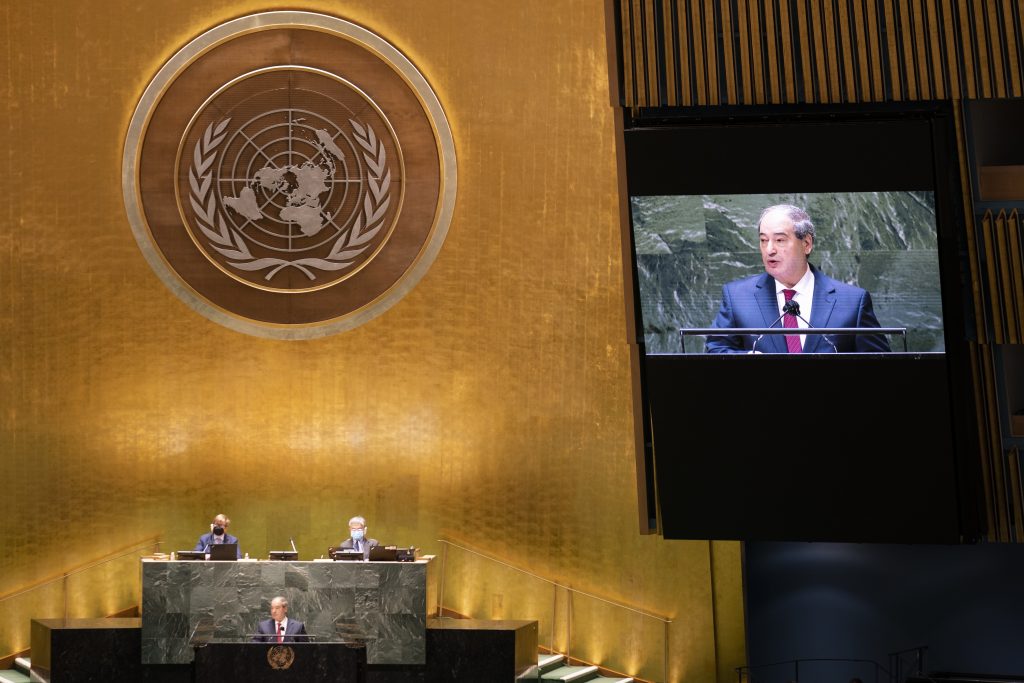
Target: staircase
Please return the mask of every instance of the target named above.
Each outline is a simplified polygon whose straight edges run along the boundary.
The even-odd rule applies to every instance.
[[[30,660],[26,657],[17,657],[14,661],[13,667],[9,669],[0,670],[0,683],[28,683],[30,680],[29,672],[30,668]]]
[[[631,677],[610,677],[602,675],[599,667],[595,665],[571,665],[563,654],[543,654],[538,657],[538,664],[519,677],[518,681],[537,681],[571,683],[591,682],[596,683],[632,683],[635,679]]]

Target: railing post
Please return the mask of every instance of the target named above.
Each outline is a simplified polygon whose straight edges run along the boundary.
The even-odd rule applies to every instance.
[[[666,621],[664,624],[664,629],[665,633],[664,635],[663,658],[663,678],[666,683],[670,680],[669,671],[669,656],[670,622]]]
[[[68,617],[68,586],[69,574],[64,572],[62,579],[63,603],[63,617],[66,624]]]
[[[555,650],[557,622],[558,587],[559,587],[557,582],[552,582],[553,594],[553,599],[552,622],[550,628],[550,654],[554,654]]]
[[[443,618],[443,596],[445,580],[446,565],[446,561],[448,546],[446,542],[442,540],[442,550],[440,576],[437,600],[437,612],[438,618]]]
[[[573,591],[571,587],[567,587],[567,600],[566,619],[567,623],[566,632],[566,654],[567,660],[571,658],[572,626],[572,622],[574,617],[573,612]]]

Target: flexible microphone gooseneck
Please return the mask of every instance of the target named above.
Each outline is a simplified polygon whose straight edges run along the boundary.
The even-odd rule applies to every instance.
[[[783,319],[788,314],[799,315],[799,306],[793,299],[785,302],[782,315],[775,319],[768,327],[769,329],[773,327]],[[756,352],[756,346],[764,336],[762,332],[752,344],[751,353]]]
[[[799,304],[792,300],[789,300],[784,307],[784,310],[791,308],[793,309],[788,311],[807,324],[807,329],[815,329],[813,325],[800,315],[800,309]],[[821,334],[820,336],[824,338],[827,343],[833,348],[833,352],[838,354],[837,347],[827,334]],[[789,307],[791,303],[793,307]]]

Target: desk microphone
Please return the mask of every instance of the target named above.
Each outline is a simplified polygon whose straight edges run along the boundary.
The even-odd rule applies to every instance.
[[[290,539],[290,543],[293,550],[297,555],[297,549],[293,539],[291,537]]]
[[[789,309],[792,303],[792,310],[786,311],[791,313],[807,324],[807,329],[815,329],[813,325],[800,315],[800,309],[799,304],[792,300],[789,300],[784,307],[784,310]],[[820,334],[833,349],[833,352],[839,354],[836,346],[832,341],[827,334]]]
[[[769,329],[773,327],[788,314],[791,314],[799,316],[799,304],[792,300],[790,300],[785,302],[782,315],[775,319],[768,327]],[[764,337],[764,332],[757,337],[757,338],[752,345],[751,353],[755,352],[757,343]]]

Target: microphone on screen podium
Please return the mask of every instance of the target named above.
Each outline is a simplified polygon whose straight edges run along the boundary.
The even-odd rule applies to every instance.
[[[290,543],[293,551],[297,554],[297,549],[293,539],[294,538],[290,538]]]
[[[792,303],[792,310],[788,311],[807,324],[807,329],[815,329],[800,313],[800,309],[799,304],[792,300],[789,300],[784,307],[784,310],[789,309]],[[825,341],[833,348],[833,352],[838,354],[837,347],[827,334],[821,334]]]
[[[785,302],[782,315],[775,319],[768,327],[769,329],[774,327],[778,323],[788,314],[799,315],[799,304],[792,300],[790,300]],[[757,338],[752,345],[751,353],[756,352],[756,346],[764,336],[764,332],[757,337]]]

